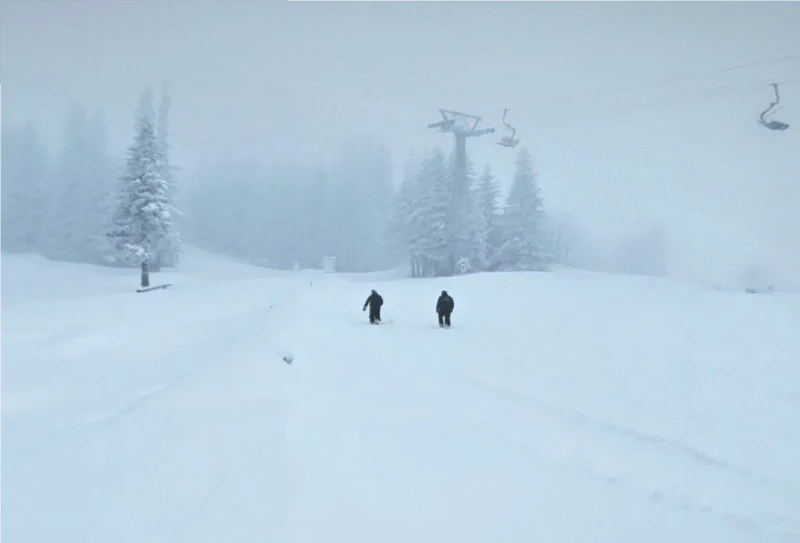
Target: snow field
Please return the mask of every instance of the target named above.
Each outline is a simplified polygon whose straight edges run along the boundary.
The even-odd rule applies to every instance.
[[[776,294],[764,296],[709,291],[665,281],[565,271],[551,274],[488,274],[449,279],[416,280],[264,270],[193,252],[177,271],[154,275],[150,283],[173,282],[169,290],[135,294],[136,276],[132,272],[53,263],[29,257],[3,257],[2,371],[3,536],[19,542],[330,541],[559,541],[563,542],[800,541],[800,365],[800,296]],[[441,289],[447,289],[456,301],[452,330],[439,330],[433,306]],[[384,325],[371,327],[360,307],[372,287],[382,293]],[[280,359],[286,352],[295,355],[291,367]]]

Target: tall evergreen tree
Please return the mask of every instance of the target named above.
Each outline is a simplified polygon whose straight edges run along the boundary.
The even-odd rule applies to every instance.
[[[477,202],[474,197],[473,193],[476,183],[475,164],[467,158],[466,169],[466,178],[460,210],[451,209],[451,212],[460,214],[460,220],[453,222],[451,234],[455,239],[455,262],[451,263],[450,273],[469,273],[479,268],[477,261],[478,245],[478,215]],[[455,189],[455,158],[454,156],[449,169],[451,192]],[[451,220],[455,219],[455,215],[451,215]],[[453,204],[451,195],[451,208]]]
[[[418,222],[418,234],[414,249],[421,257],[423,262],[424,276],[438,276],[447,272],[450,258],[448,253],[450,233],[449,229],[451,212],[452,178],[446,155],[437,147],[423,163],[420,172],[420,182],[422,190]]]
[[[540,229],[542,225],[543,213],[543,203],[529,152],[523,149],[518,154],[513,181],[507,200],[502,219],[503,232],[505,240],[499,251],[501,268],[512,270],[545,270],[551,263],[543,242]]]
[[[496,255],[500,245],[502,236],[499,227],[499,210],[498,205],[500,192],[488,163],[484,168],[479,182],[475,187],[473,194],[476,209],[475,226],[477,242],[476,253],[476,259],[481,270],[492,270],[496,265]]]
[[[454,163],[452,157],[448,158],[438,147],[433,151],[418,165],[407,161],[404,179],[399,190],[395,213],[395,243],[405,250],[411,261],[412,277],[423,277],[459,273],[461,264],[467,264],[467,272],[476,269],[475,260],[477,240],[476,218],[477,214],[476,201],[470,191],[474,181],[474,165],[469,161],[467,165],[467,182],[460,224],[455,223],[453,204]],[[455,243],[455,263],[453,257],[451,243]]]
[[[177,243],[178,237],[174,222],[175,212],[168,195],[169,187],[164,175],[164,153],[156,134],[152,92],[147,88],[142,96],[137,116],[134,140],[129,149],[125,172],[120,179],[109,238],[120,257],[130,263],[138,264],[145,260],[156,264],[163,249]]]
[[[488,252],[487,248],[488,242],[488,221],[484,220],[483,211],[481,207],[481,195],[480,190],[484,172],[479,182],[472,185],[469,192],[470,202],[470,208],[469,219],[471,243],[470,263],[473,271],[482,270],[486,269]]]
[[[421,206],[422,186],[420,174],[421,166],[414,156],[409,156],[405,162],[402,181],[396,195],[392,219],[391,238],[393,254],[398,256],[398,260],[405,259],[409,262],[411,274],[414,278],[421,275],[421,269],[420,256],[415,248],[416,241],[420,234],[419,218]]]

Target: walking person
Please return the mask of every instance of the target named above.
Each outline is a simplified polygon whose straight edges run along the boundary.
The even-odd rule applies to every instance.
[[[454,299],[448,294],[446,290],[443,290],[437,301],[436,310],[438,317],[439,326],[449,328],[451,325],[451,314],[454,309]]]
[[[383,304],[383,298],[373,289],[364,304],[363,311],[366,311],[368,305],[370,309],[369,314],[369,319],[371,324],[379,324],[381,321],[381,307]]]

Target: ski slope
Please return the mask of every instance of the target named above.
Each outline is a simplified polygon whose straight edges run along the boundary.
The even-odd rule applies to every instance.
[[[431,280],[407,280],[379,274],[357,275],[269,271],[193,251],[177,271],[153,275],[151,283],[173,282],[171,289],[137,295],[136,272],[50,262],[34,256],[2,256],[2,538],[10,543],[313,542],[635,543],[800,541],[800,295],[756,295],[708,290],[661,280],[566,271],[549,274],[494,274]],[[445,287],[456,301],[452,330],[439,330],[434,311],[437,294]],[[360,307],[373,287],[385,298],[383,326],[370,326]],[[292,366],[280,360],[286,353],[295,356]]]

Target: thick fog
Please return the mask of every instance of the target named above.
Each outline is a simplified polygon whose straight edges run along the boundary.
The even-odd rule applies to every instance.
[[[107,204],[123,173],[144,87],[153,88],[153,109],[168,111],[169,154],[183,242],[282,267],[321,265],[321,255],[336,254],[342,270],[366,271],[408,264],[413,233],[399,224],[414,209],[414,197],[403,201],[401,181],[431,179],[438,147],[447,161],[453,148],[452,136],[428,129],[442,107],[477,115],[497,133],[469,139],[467,149],[476,183],[488,165],[501,191],[501,210],[521,153],[531,157],[547,231],[556,262],[600,270],[670,276],[721,285],[755,281],[790,288],[800,286],[800,3],[781,3],[353,2],[165,2],[15,1],[3,3],[1,43],[3,251],[37,251],[53,259],[109,261],[91,245],[106,236]],[[776,132],[756,123],[774,97],[772,82],[779,83],[781,107],[773,116],[791,126]],[[505,107],[521,143],[514,150],[497,145]]]

